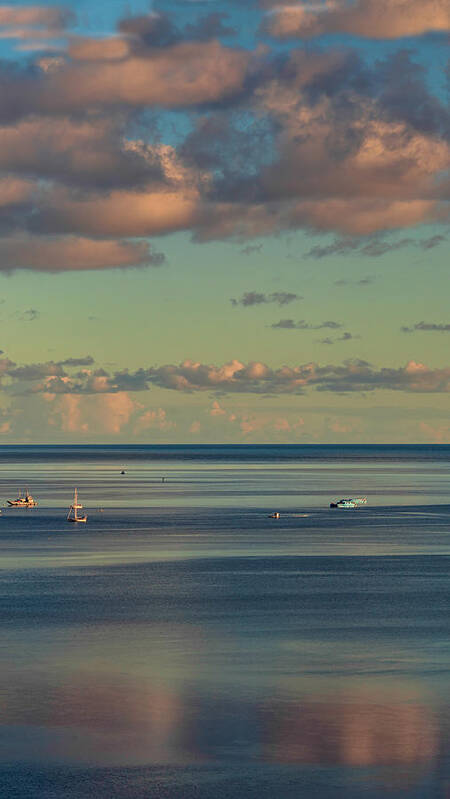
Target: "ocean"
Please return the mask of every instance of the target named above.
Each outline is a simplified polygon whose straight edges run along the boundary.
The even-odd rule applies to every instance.
[[[0,446],[0,623],[0,795],[6,799],[394,799],[448,799],[450,795],[450,446],[134,446]],[[67,524],[66,517],[75,487],[89,518],[86,525]],[[35,509],[10,508],[5,504],[27,488],[39,503]],[[368,504],[355,509],[329,509],[330,501],[365,494]]]

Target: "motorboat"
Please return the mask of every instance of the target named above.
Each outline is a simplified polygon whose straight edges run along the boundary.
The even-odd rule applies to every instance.
[[[367,497],[359,497],[355,498],[342,499],[334,503],[330,503],[330,508],[355,508],[359,506],[367,503]]]
[[[269,518],[279,519],[280,517],[280,513],[278,512],[273,512],[273,513],[269,515]]]

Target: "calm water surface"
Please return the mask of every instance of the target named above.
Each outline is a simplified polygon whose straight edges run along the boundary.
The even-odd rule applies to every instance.
[[[1,515],[0,604],[0,794],[7,799],[376,799],[448,799],[450,795],[450,639],[449,635],[450,493],[450,447],[1,447],[0,452],[0,504],[27,486],[40,503],[34,510],[4,508]],[[88,514],[87,526],[68,525],[65,519],[75,485]],[[368,505],[355,511],[330,510],[329,501],[357,494],[367,494]],[[268,518],[274,509],[282,513],[279,521]]]

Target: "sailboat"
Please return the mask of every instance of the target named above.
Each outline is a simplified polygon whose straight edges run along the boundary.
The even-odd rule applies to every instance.
[[[69,509],[69,512],[67,517],[67,521],[71,522],[80,523],[87,523],[87,515],[81,516],[78,515],[78,511],[84,507],[78,503],[77,490],[75,487],[74,494],[74,500],[72,504]]]
[[[38,504],[34,499],[29,492],[27,487],[24,498],[19,490],[18,497],[14,500],[7,500],[9,506],[14,507],[34,507]]]

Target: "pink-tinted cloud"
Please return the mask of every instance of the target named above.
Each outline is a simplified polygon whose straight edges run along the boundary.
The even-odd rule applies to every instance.
[[[0,5],[0,26],[15,26],[19,25],[34,26],[44,26],[52,28],[61,28],[65,26],[72,16],[69,10],[56,5],[50,6],[28,5]]]
[[[150,166],[157,164],[161,171],[161,178],[137,189],[115,189],[108,192],[87,192],[82,195],[62,188],[53,188],[43,192],[39,200],[40,210],[33,224],[43,232],[76,232],[94,236],[137,236],[160,235],[178,230],[189,229],[195,226],[203,202],[202,193],[203,186],[208,183],[208,175],[194,168],[185,166],[172,146],[149,147],[140,142],[132,141],[127,143],[127,150],[145,163],[148,159]]]
[[[303,53],[295,53],[290,56],[293,79],[288,83],[274,80],[258,91],[258,101],[261,108],[279,123],[278,146],[279,158],[261,174],[263,194],[268,209],[278,209],[281,225],[299,227],[306,225],[321,230],[332,230],[364,236],[377,230],[408,227],[446,215],[441,201],[445,193],[445,185],[439,181],[450,161],[450,147],[444,139],[415,129],[406,121],[382,118],[377,100],[362,97],[354,113],[346,113],[343,106],[325,94],[312,105],[305,85],[310,79],[323,80],[334,62],[334,70],[342,69],[345,61],[335,53],[315,56],[310,61]]]
[[[29,202],[33,194],[36,190],[36,184],[29,180],[10,176],[12,177],[4,177],[0,178],[0,207],[4,207],[18,205]]]
[[[450,27],[450,15],[446,0],[353,0],[327,0],[323,3],[305,2],[292,0],[284,3],[269,0],[269,4],[275,6],[267,20],[266,28],[274,37],[285,38],[293,37],[308,38],[329,33],[347,33],[368,38],[380,38],[387,39],[420,35],[430,31],[447,31]]]
[[[133,373],[125,370],[109,374],[103,369],[93,371],[88,368],[71,375],[67,371],[72,359],[44,364],[31,364],[19,366],[4,358],[3,374],[16,382],[11,389],[15,393],[88,394],[110,394],[147,391],[153,384],[165,389],[186,392],[206,392],[264,394],[302,394],[309,389],[341,393],[385,390],[426,393],[446,393],[450,391],[450,367],[435,369],[413,360],[400,368],[376,367],[362,360],[347,360],[338,365],[329,364],[323,365],[311,362],[295,366],[270,367],[262,362],[254,361],[247,364],[235,359],[220,366],[187,360],[178,365],[142,368]],[[222,407],[217,400],[209,411],[209,416],[218,417],[224,416]],[[27,383],[24,392],[20,388],[21,380]],[[150,414],[147,418],[151,421],[157,419]]]
[[[53,117],[33,116],[11,125],[0,125],[0,169],[16,173],[52,179],[77,185],[94,185],[96,189],[124,185],[138,185],[148,180],[163,179],[162,154],[161,148],[139,148],[137,144],[125,140],[122,120],[113,116],[109,118],[97,116],[86,119],[72,119],[68,117]]]
[[[378,369],[363,361],[347,361],[339,366],[310,363],[295,367],[283,366],[273,370],[261,362],[252,362],[246,365],[236,359],[220,367],[187,360],[178,366],[170,365],[147,370],[147,380],[164,388],[182,391],[203,391],[216,389],[228,393],[257,393],[261,394],[302,393],[309,387],[322,391],[345,392],[384,390],[445,393],[450,391],[450,367],[439,369],[431,369],[425,365],[410,361],[406,366],[395,369],[383,367]]]
[[[220,101],[242,90],[251,56],[245,51],[225,47],[217,41],[203,42],[183,42],[173,46],[154,50],[143,56],[131,55],[127,58],[106,60],[104,56],[105,42],[100,60],[89,60],[61,63],[60,68],[45,74],[40,85],[35,87],[36,94],[28,97],[30,104],[36,103],[36,110],[58,113],[84,109],[90,106],[112,107],[117,106],[141,107],[151,105],[173,108]]]
[[[450,425],[446,424],[439,425],[431,424],[424,422],[420,422],[419,427],[425,441],[440,444],[450,444]]]
[[[61,49],[63,45],[51,40],[63,38],[66,33],[66,26],[74,17],[68,9],[56,6],[22,6],[0,5],[0,39],[15,39],[18,43],[15,49],[22,51]]]
[[[82,61],[102,61],[121,60],[125,58],[129,55],[131,50],[130,43],[125,37],[118,36],[104,38],[74,37],[71,38],[68,53],[72,59]]]
[[[0,270],[6,272],[21,269],[26,269],[50,272],[94,270],[109,268],[117,268],[151,266],[160,266],[165,257],[158,253],[153,253],[146,242],[133,242],[106,240],[97,240],[72,236],[55,237],[51,238],[34,236],[19,235],[0,238]]]
[[[168,420],[166,411],[161,408],[157,409],[148,409],[138,417],[135,423],[133,431],[135,435],[137,435],[149,429],[167,430],[176,427],[176,423]]]
[[[226,411],[225,409],[221,407],[220,403],[217,401],[212,402],[212,406],[209,411],[209,415],[212,417],[218,417],[225,416],[227,412]]]
[[[56,397],[50,393],[45,395],[49,406],[49,418],[53,420],[53,424],[63,432],[82,434],[96,434],[100,433],[118,435],[129,423],[133,415],[140,406],[124,392],[119,393],[84,397],[68,394]]]

